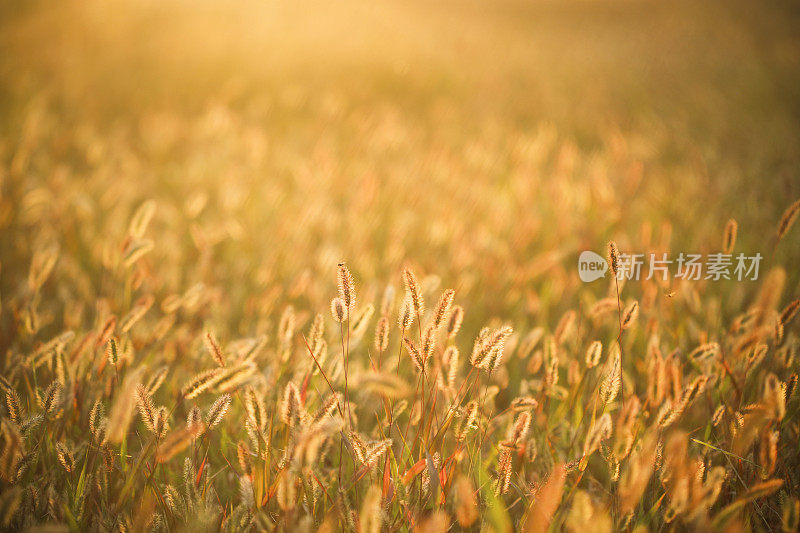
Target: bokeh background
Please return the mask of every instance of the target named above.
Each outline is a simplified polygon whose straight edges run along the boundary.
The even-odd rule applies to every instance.
[[[0,158],[2,162],[2,293],[13,294],[35,250],[57,245],[64,258],[57,272],[74,280],[69,290],[91,298],[103,294],[103,253],[121,246],[131,214],[148,198],[159,205],[150,233],[155,246],[146,263],[160,292],[181,291],[201,281],[228,294],[216,311],[227,324],[246,330],[247,297],[275,290],[293,300],[328,301],[335,264],[344,260],[373,296],[407,264],[439,277],[470,301],[472,331],[495,315],[551,322],[578,299],[575,260],[580,249],[603,250],[606,240],[616,239],[623,250],[717,251],[727,219],[739,221],[738,251],[772,254],[776,224],[783,210],[800,195],[800,11],[796,2],[515,1],[459,2],[91,1],[5,1],[0,9]],[[776,251],[782,263],[798,264],[800,251],[796,234]],[[797,270],[789,273],[789,288],[798,286]]]
[[[397,483],[414,463],[434,470],[434,460],[400,446],[400,424],[425,421],[425,394],[409,395],[419,378],[401,347],[402,335],[420,341],[436,301],[450,287],[466,316],[457,338],[445,341],[461,350],[461,359],[443,361],[444,341],[431,359],[442,416],[472,372],[467,360],[481,327],[497,328],[502,363],[492,374],[478,371],[465,393],[483,406],[466,457],[450,432],[439,441],[442,460],[453,454],[465,479],[474,479],[483,502],[475,507],[473,485],[463,484],[468,508],[495,523],[506,511],[516,528],[540,493],[541,483],[569,474],[570,491],[554,522],[560,528],[572,508],[598,530],[628,527],[616,503],[620,459],[582,446],[608,438],[613,411],[617,442],[680,428],[677,447],[668,445],[660,482],[654,477],[631,526],[711,530],[720,516],[736,526],[790,530],[799,511],[797,399],[779,397],[797,378],[798,328],[791,312],[800,294],[800,225],[795,224],[778,243],[778,220],[800,196],[800,7],[796,0],[436,0],[296,0],[0,0],[0,376],[9,415],[29,410],[24,438],[11,439],[16,424],[0,418],[0,529],[53,521],[81,529],[140,531],[161,508],[149,486],[185,485],[187,502],[197,497],[197,449],[169,458],[144,480],[150,428],[134,415],[132,391],[138,380],[151,380],[138,404],[152,398],[178,429],[196,406],[207,412],[224,391],[238,394],[225,420],[208,433],[205,503],[160,519],[199,532],[233,515],[293,529],[315,489],[308,472],[328,491],[349,489],[358,507],[368,481],[342,486],[342,441],[335,435],[302,472],[311,487],[302,497],[249,498],[247,487],[293,495],[301,474],[285,467],[294,416],[269,427],[270,447],[250,440],[267,478],[247,479],[244,409],[235,382],[186,399],[193,377],[225,357],[273,416],[289,404],[299,383],[308,410],[326,401],[328,379],[316,375],[300,333],[315,337],[333,389],[349,383],[358,424],[347,424],[370,441],[394,438],[384,470]],[[588,284],[578,280],[577,257],[583,249],[604,252],[610,239],[624,252],[720,252],[729,219],[739,223],[734,253],[763,254],[760,281],[631,282],[618,287],[609,279]],[[511,491],[496,505],[484,468],[499,480],[512,471],[511,453],[498,442],[514,420],[510,405],[535,394],[530,436],[515,463]],[[73,466],[90,464],[98,427],[93,404],[109,409],[111,444],[99,446],[107,461],[91,494],[73,490]],[[354,275],[359,319],[335,324],[329,310],[341,261]],[[406,266],[415,272],[429,306],[408,332],[396,328]],[[679,517],[681,496],[663,477],[700,484],[705,460],[718,477],[710,515],[704,498]],[[432,509],[420,498],[384,503],[392,528],[426,517]],[[598,392],[616,386],[631,412],[603,392],[604,437],[595,428]],[[391,358],[373,344],[379,313],[390,322]],[[394,425],[378,418],[388,390],[405,404]],[[317,499],[304,524],[338,517]],[[603,342],[603,369],[583,356],[595,339]],[[353,519],[341,490],[334,504],[343,520]],[[766,500],[756,484],[771,476],[770,494]],[[552,491],[550,516],[560,503],[560,486]],[[625,458],[621,479],[636,468]],[[357,472],[344,460],[346,481]],[[655,457],[655,438],[642,445]]]

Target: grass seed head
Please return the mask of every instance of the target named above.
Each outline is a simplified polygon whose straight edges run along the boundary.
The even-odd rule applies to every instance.
[[[781,240],[788,232],[794,223],[800,213],[800,198],[787,208],[783,214],[778,224],[777,235],[778,240]]]
[[[737,233],[737,223],[735,219],[731,218],[726,224],[724,232],[722,250],[724,254],[732,254],[736,241]]]
[[[219,367],[225,367],[225,357],[219,345],[219,343],[213,333],[209,331],[207,331],[204,337],[204,340],[210,354]]]
[[[107,344],[106,353],[106,357],[108,361],[112,366],[117,365],[119,358],[119,352],[117,339],[114,337],[110,337]]]
[[[424,313],[424,301],[419,283],[413,272],[408,268],[406,268],[403,274],[407,295],[412,305],[412,313],[418,317],[422,317]]]
[[[231,404],[231,398],[230,394],[223,394],[215,401],[209,409],[206,416],[206,425],[208,430],[210,430],[217,426],[222,420],[229,409]]]
[[[203,431],[204,427],[201,410],[197,406],[193,406],[190,410],[187,416],[187,428],[195,435],[197,435]]]
[[[294,382],[289,382],[284,389],[283,399],[280,406],[280,418],[287,425],[292,426],[302,419],[302,411],[303,407],[299,391]]]
[[[46,390],[41,400],[41,406],[45,416],[51,416],[55,414],[60,405],[63,394],[63,385],[58,381],[53,381]]]
[[[464,317],[464,311],[463,307],[459,305],[454,305],[451,310],[447,322],[447,335],[449,339],[454,339],[458,333],[462,325]]]
[[[414,320],[413,308],[413,304],[410,298],[406,296],[403,301],[398,316],[398,326],[401,331],[404,332],[409,330]]]
[[[598,340],[594,340],[589,346],[586,351],[585,360],[587,368],[593,368],[598,364],[602,354],[602,342]]]
[[[215,386],[219,380],[222,374],[222,368],[215,368],[200,373],[196,375],[184,386],[183,391],[184,397],[187,399],[192,399]]]
[[[65,444],[59,441],[56,445],[56,452],[57,458],[59,462],[66,471],[66,472],[71,474],[75,468],[75,462],[73,454]]]
[[[386,316],[380,318],[376,325],[374,344],[375,350],[380,353],[384,352],[388,349],[389,341],[389,322]]]
[[[337,282],[339,295],[348,311],[350,315],[354,312],[356,303],[355,297],[356,298],[354,282],[353,278],[348,268],[343,264],[339,264],[337,271]]]
[[[414,366],[418,372],[424,373],[424,371],[426,360],[423,355],[412,341],[408,337],[404,337],[403,341]]]
[[[348,309],[344,300],[340,297],[337,297],[331,300],[331,313],[333,317],[336,322],[341,323],[345,322],[348,318]]]
[[[612,274],[616,277],[619,272],[619,252],[616,243],[613,241],[609,241],[607,247],[607,261]]]
[[[452,289],[447,289],[442,295],[434,310],[433,319],[433,324],[436,329],[440,328],[444,322],[445,318],[451,309],[455,295],[455,291]]]

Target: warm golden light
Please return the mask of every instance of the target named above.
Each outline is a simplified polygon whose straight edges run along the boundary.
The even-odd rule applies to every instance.
[[[635,530],[796,531],[800,520],[797,381],[800,341],[800,165],[800,10],[791,2],[603,0],[390,1],[164,0],[5,0],[0,13],[0,530],[23,531],[54,527],[76,531],[631,531]]]

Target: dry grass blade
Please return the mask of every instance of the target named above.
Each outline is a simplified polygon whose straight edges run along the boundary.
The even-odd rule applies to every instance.
[[[794,223],[800,213],[800,199],[799,199],[789,206],[783,214],[779,222],[777,232],[777,236],[779,240],[785,236]]]
[[[128,373],[121,385],[115,401],[109,413],[109,420],[105,438],[105,442],[116,443],[120,443],[126,436],[129,427],[132,420],[136,403],[134,396],[138,385],[140,377],[144,372],[144,368],[140,367]]]

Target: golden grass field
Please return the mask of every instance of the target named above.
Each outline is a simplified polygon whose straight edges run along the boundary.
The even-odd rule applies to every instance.
[[[0,530],[5,531],[557,531],[797,531],[800,520],[800,400],[796,389],[800,359],[800,81],[800,8],[795,1],[661,2],[638,0],[359,1],[7,0],[0,5]],[[584,249],[607,254],[612,268],[624,253],[762,254],[756,280],[579,280],[578,256]]]

